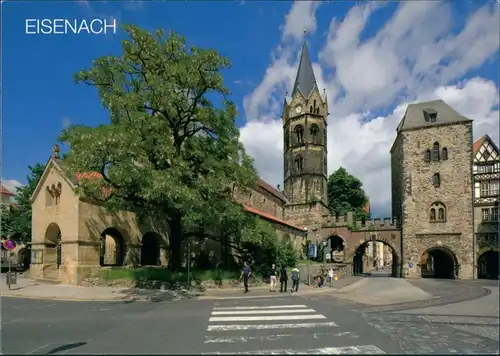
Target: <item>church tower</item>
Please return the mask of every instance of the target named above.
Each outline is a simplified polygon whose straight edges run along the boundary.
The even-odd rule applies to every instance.
[[[327,126],[328,108],[326,94],[321,95],[317,85],[306,41],[304,41],[297,74],[291,95],[291,97],[286,97],[283,106],[282,115],[284,134],[284,191],[291,204],[304,204],[314,202],[321,202],[327,206]]]

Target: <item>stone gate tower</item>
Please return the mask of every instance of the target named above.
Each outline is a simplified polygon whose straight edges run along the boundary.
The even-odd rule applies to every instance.
[[[284,187],[285,193],[291,204],[305,204],[313,202],[321,202],[327,206],[327,127],[328,107],[325,92],[321,96],[314,74],[306,42],[304,41],[297,74],[291,96],[285,98],[282,113],[284,136]]]

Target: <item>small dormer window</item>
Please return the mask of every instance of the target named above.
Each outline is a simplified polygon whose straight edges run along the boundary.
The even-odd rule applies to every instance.
[[[424,114],[425,122],[436,122],[437,120],[437,114],[438,114],[435,110],[431,109],[426,109],[425,111],[424,109]]]

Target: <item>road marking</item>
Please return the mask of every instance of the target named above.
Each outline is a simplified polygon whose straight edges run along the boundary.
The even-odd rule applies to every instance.
[[[309,328],[332,327],[339,327],[335,322],[319,322],[317,323],[306,323],[284,324],[246,324],[237,325],[239,324],[230,325],[209,325],[206,331],[224,331],[257,330],[282,329],[288,329]]]
[[[288,315],[266,316],[257,316],[235,317],[211,317],[208,322],[238,321],[256,321],[261,320],[265,321],[282,320],[301,320],[322,319],[326,319],[325,315],[317,314],[312,314],[308,315]]]
[[[284,334],[261,336],[240,336],[220,338],[216,337],[205,337],[204,344],[215,343],[243,343],[251,341],[274,341],[282,339],[288,337],[313,336],[314,339],[319,339],[323,336],[334,337],[340,337],[342,336],[352,338],[358,338],[359,336],[350,332],[340,332],[338,333],[324,333],[304,334]]]
[[[385,354],[385,352],[374,345],[356,345],[358,346],[335,347],[329,347],[316,349],[302,350],[289,349],[273,350],[250,351],[246,352],[232,352],[226,353],[222,352],[202,353],[204,355],[279,355],[302,354],[322,354],[326,355],[339,354]]]
[[[213,310],[212,315],[239,315],[262,314],[274,314],[295,313],[312,313],[317,312],[313,309],[291,309],[293,310],[285,309],[271,309],[269,310],[249,310],[221,311],[214,311]]]
[[[303,308],[307,308],[307,306],[305,305],[277,305],[273,306],[247,306],[227,307],[214,307],[214,310],[249,310],[268,309],[286,309]]]

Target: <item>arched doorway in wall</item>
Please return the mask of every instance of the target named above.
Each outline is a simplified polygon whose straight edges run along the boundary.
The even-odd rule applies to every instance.
[[[329,237],[328,237],[326,241],[327,241],[328,245],[331,249],[331,252],[330,259],[332,263],[342,263],[344,262],[345,250],[344,252],[345,246],[345,242],[342,237],[341,237],[337,235],[333,235]]]
[[[379,256],[379,269],[382,274],[380,276],[384,276],[398,277],[398,272],[399,258],[394,247],[385,241],[372,238],[372,240],[366,241],[360,244],[355,250],[352,262],[354,276],[372,272],[377,269],[374,266],[375,255]],[[377,254],[377,248],[380,250],[379,254]]]
[[[156,266],[161,265],[160,253],[161,237],[159,234],[152,232],[148,232],[143,236],[142,241],[141,252],[141,265],[146,266]]]
[[[48,263],[55,263],[57,268],[59,269],[62,263],[62,249],[61,242],[62,236],[60,227],[55,223],[50,223],[46,229],[45,238],[45,243],[47,251],[46,251],[44,260]]]
[[[111,227],[104,230],[100,237],[100,266],[119,266],[123,265],[124,261],[125,251],[125,246],[123,237],[121,233],[115,228]]]
[[[433,247],[427,250],[422,254],[420,263],[421,275],[422,278],[453,279],[457,278],[459,266],[456,256],[449,248],[440,246],[438,247]]]
[[[483,253],[479,256],[477,264],[478,266],[478,279],[499,279],[499,251],[490,250]]]

